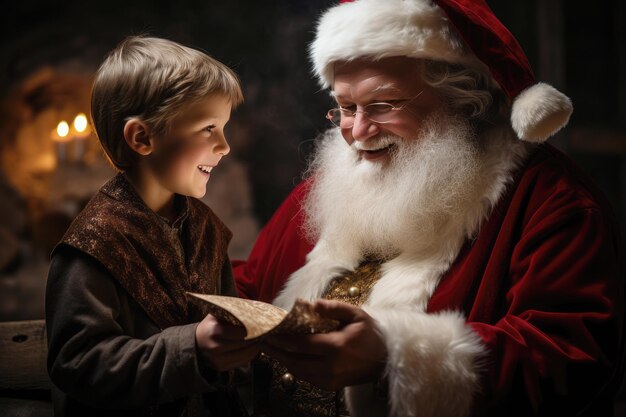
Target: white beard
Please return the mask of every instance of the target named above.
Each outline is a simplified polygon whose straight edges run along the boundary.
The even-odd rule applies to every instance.
[[[498,127],[482,133],[477,140],[468,125],[452,117],[441,115],[425,121],[418,139],[408,140],[388,136],[376,138],[372,143],[348,146],[336,130],[326,133],[310,167],[314,180],[311,190],[303,203],[306,218],[304,226],[309,238],[317,243],[307,257],[307,263],[292,275],[274,303],[289,309],[297,297],[312,300],[320,297],[331,279],[357,267],[367,255],[387,260],[381,267],[382,277],[374,287],[366,303],[372,306],[411,305],[423,311],[440,278],[454,260],[466,239],[475,235],[510,181],[512,171],[527,154],[528,144],[515,139],[509,127]],[[357,146],[375,149],[391,143],[396,145],[387,164],[359,159]]]
[[[362,256],[372,254],[386,258],[402,252],[420,253],[436,251],[447,237],[447,229],[465,220],[468,210],[484,192],[486,182],[494,178],[482,178],[485,156],[469,126],[451,117],[441,116],[427,121],[419,138],[408,141],[393,137],[376,138],[375,142],[396,143],[389,164],[358,159],[357,145],[349,146],[335,134],[327,135],[323,140],[311,167],[315,177],[314,185],[304,205],[307,220],[305,226],[309,236],[316,239],[322,236],[338,248],[356,247]],[[481,219],[476,219],[465,226],[464,232],[469,235],[475,232]],[[370,149],[382,146],[367,144]]]

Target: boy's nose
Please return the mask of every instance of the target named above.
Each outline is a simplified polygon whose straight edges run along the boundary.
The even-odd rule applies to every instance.
[[[221,135],[214,148],[215,153],[220,154],[223,156],[227,155],[230,151],[230,147],[225,136],[226,135]]]

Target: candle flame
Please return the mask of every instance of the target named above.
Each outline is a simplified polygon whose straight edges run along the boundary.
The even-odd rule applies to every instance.
[[[69,125],[66,121],[62,121],[58,124],[57,129],[57,133],[60,138],[65,138],[69,133]]]
[[[81,133],[85,131],[87,127],[87,123],[88,124],[86,115],[83,113],[79,113],[75,118],[73,122],[74,129],[79,133]]]

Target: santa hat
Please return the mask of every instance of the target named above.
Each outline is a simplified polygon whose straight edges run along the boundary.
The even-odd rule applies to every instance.
[[[322,16],[318,24],[316,37],[310,48],[310,52],[316,74],[324,87],[331,87],[333,78],[333,63],[367,57],[374,59],[397,56],[428,59],[449,62],[488,71],[511,101],[511,124],[520,139],[533,142],[542,142],[566,125],[572,112],[572,105],[569,98],[548,84],[536,82],[528,60],[519,44],[513,36],[495,16],[484,0],[341,0],[341,4],[328,9]]]

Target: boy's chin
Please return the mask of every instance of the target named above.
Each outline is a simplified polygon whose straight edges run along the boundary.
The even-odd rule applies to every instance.
[[[192,197],[199,199],[203,198],[206,194],[206,189],[201,192],[195,193],[197,194],[192,195]]]
[[[203,198],[206,194],[207,191],[205,186],[203,189],[191,190],[183,194],[184,195],[195,198],[199,199]]]

